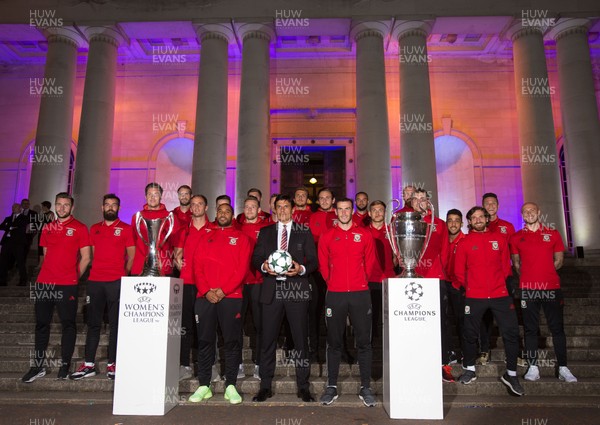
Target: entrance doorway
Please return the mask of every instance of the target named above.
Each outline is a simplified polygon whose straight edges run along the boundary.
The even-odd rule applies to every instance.
[[[302,186],[307,188],[309,192],[309,202],[312,208],[316,208],[317,194],[320,189],[324,187],[330,188],[338,200],[354,193],[354,147],[352,140],[344,139],[345,140],[326,139],[322,140],[274,139],[272,152],[273,158],[271,174],[272,178],[272,193],[280,193],[293,195],[295,189]]]

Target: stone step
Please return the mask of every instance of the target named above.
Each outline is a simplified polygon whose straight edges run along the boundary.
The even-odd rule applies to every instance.
[[[62,391],[83,392],[109,392],[113,390],[114,382],[102,375],[84,379],[79,381],[63,380],[57,380],[55,371],[31,384],[27,384],[20,381],[22,374],[10,373],[0,374],[0,391],[41,391],[45,392]],[[544,379],[534,382],[521,381],[526,393],[530,395],[560,395],[564,397],[586,394],[590,396],[600,396],[600,378],[583,378],[577,383],[566,383],[556,380]],[[497,396],[506,395],[508,391],[504,385],[500,382],[498,377],[480,377],[473,384],[463,385],[456,383],[443,383],[443,390],[445,395]],[[295,394],[297,390],[295,378],[291,377],[276,377],[273,381],[273,390],[275,394]],[[338,392],[342,395],[357,395],[360,388],[360,379],[356,377],[345,377],[338,380]],[[260,390],[260,380],[253,378],[245,378],[238,381],[237,387],[243,394],[251,396]],[[326,378],[314,376],[311,380],[311,391],[318,395],[324,391],[326,384]],[[179,393],[192,393],[198,388],[198,382],[192,379],[179,382]],[[382,379],[372,382],[371,386],[377,395],[382,393]],[[224,392],[224,380],[213,384],[214,391],[218,394]]]
[[[574,361],[581,362],[600,362],[600,349],[594,348],[572,348],[567,350],[568,362]],[[542,360],[542,359],[550,361],[555,359],[555,354],[553,349],[538,349],[538,359]],[[493,348],[491,351],[491,356],[492,362],[496,361],[500,361],[504,362],[505,357],[504,348]]]
[[[525,397],[505,397],[462,395],[444,395],[444,409],[456,408],[499,407],[522,408],[536,407],[563,408],[597,408],[599,400],[597,396],[538,396],[529,394]],[[48,392],[32,391],[23,392],[0,392],[0,404],[9,405],[39,405],[51,403],[58,405],[62,404],[75,405],[113,405],[113,392],[81,392],[59,391]],[[265,403],[254,403],[250,400],[254,394],[244,394],[244,404],[266,407],[309,407],[306,403],[301,402],[294,394],[276,394]],[[343,394],[336,400],[334,406],[344,408],[358,408],[363,409],[362,401],[354,394]],[[229,403],[219,394],[209,400],[206,404],[212,406],[230,407]],[[191,393],[180,393],[179,398],[179,406],[198,406],[198,404],[189,402],[188,399]],[[377,394],[378,402],[377,408],[383,409],[381,404],[382,394]],[[321,394],[313,394],[317,399]]]

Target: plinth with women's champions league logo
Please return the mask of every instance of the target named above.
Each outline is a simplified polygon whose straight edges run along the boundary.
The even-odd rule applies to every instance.
[[[440,326],[439,279],[422,278],[416,274],[415,270],[427,247],[432,231],[432,226],[425,222],[419,212],[405,212],[393,211],[386,221],[386,227],[388,238],[394,253],[404,263],[404,270],[398,277],[385,279],[383,283],[383,406],[391,419],[443,419],[443,400],[441,368],[441,331]],[[392,200],[390,205],[400,204],[399,200]],[[429,204],[431,209],[433,223],[433,207]]]
[[[121,278],[121,288],[115,382],[113,401],[113,415],[164,415],[179,403],[179,366],[183,285],[182,279],[162,276],[161,260],[159,251],[171,233],[174,224],[172,213],[166,218],[153,220],[145,219],[139,213],[136,217],[136,232],[148,247],[148,253],[141,276],[125,277]],[[141,231],[142,223],[147,227],[147,239]],[[166,225],[166,234],[161,238]]]

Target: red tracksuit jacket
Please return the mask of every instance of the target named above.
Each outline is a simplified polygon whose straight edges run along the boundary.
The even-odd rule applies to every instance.
[[[197,297],[202,297],[211,289],[220,287],[228,298],[242,298],[242,286],[250,264],[250,258],[252,251],[252,243],[242,231],[230,226],[231,227],[209,229],[199,242],[195,252],[193,261],[195,282],[198,290]]]
[[[364,291],[369,289],[368,279],[376,268],[376,258],[373,238],[369,230],[363,227],[359,227],[353,223],[352,227],[346,231],[336,226],[322,235],[318,247],[319,270],[328,287],[328,291],[335,292]]]
[[[508,252],[508,245],[506,239],[497,232],[490,232],[487,228],[485,232],[470,232],[458,246],[455,259],[454,273],[459,284],[466,288],[466,298],[498,298],[508,296],[506,285],[506,278],[512,274]]]

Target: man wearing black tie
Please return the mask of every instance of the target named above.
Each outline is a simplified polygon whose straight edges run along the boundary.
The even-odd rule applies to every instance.
[[[315,401],[309,390],[310,367],[307,348],[308,330],[308,307],[311,291],[308,276],[317,269],[317,255],[313,237],[307,226],[292,222],[293,199],[286,195],[279,195],[275,200],[275,212],[277,223],[261,228],[252,258],[252,264],[257,270],[261,270],[264,276],[260,296],[260,301],[263,307],[262,324],[263,329],[260,366],[261,388],[252,401],[261,402],[272,396],[271,386],[275,370],[277,341],[284,315],[289,322],[295,349],[290,351],[290,355],[286,362],[295,366],[298,391],[297,395],[305,402]],[[267,261],[269,255],[278,249],[286,250],[292,256],[293,262],[292,268],[283,276],[278,276],[269,265]]]
[[[25,262],[26,260],[26,253],[25,249],[27,241],[26,230],[30,220],[22,212],[20,204],[16,203],[12,205],[12,214],[6,218],[0,225],[0,230],[5,231],[0,243],[2,247],[0,254],[0,286],[5,286],[7,283],[8,272],[12,267],[15,261],[19,272],[19,285],[25,285],[27,281],[27,275]]]

